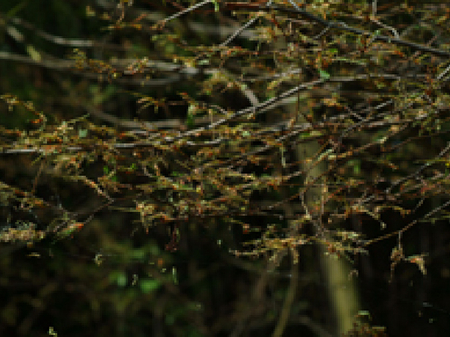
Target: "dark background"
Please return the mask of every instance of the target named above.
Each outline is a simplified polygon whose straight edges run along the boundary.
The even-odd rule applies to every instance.
[[[101,211],[90,224],[66,240],[47,239],[33,244],[0,243],[0,336],[48,336],[53,330],[60,336],[268,336],[272,333],[289,284],[290,266],[284,262],[274,273],[266,274],[264,261],[234,257],[228,249],[235,249],[252,236],[231,228],[222,228],[219,222],[207,228],[195,221],[184,225],[177,252],[166,249],[171,237],[166,228],[136,229],[134,215]],[[30,56],[30,47],[40,51],[55,67],[45,67],[6,57],[0,61],[0,94],[12,93],[32,102],[41,110],[54,116],[55,120],[66,120],[98,109],[123,119],[161,120],[186,116],[186,106],[155,112],[145,110],[139,113],[135,93],[143,93],[175,100],[181,90],[195,95],[196,81],[202,81],[202,76],[159,86],[138,86],[131,78],[109,83],[79,70],[56,69],[59,62],[71,55],[73,47],[54,43],[36,32],[74,39],[90,39],[100,42],[101,46],[83,49],[90,58],[106,59],[113,55],[124,58],[150,57],[157,60],[162,47],[143,30],[140,35],[131,30],[111,31],[103,29],[109,22],[86,14],[86,5],[99,14],[104,12],[117,20],[121,15],[114,2],[64,1],[5,1],[0,3],[0,51],[13,55]],[[364,309],[370,313],[372,325],[385,326],[388,336],[444,336],[450,333],[449,262],[450,234],[446,219],[431,223],[419,223],[403,235],[405,255],[425,252],[427,274],[423,275],[416,265],[403,262],[391,270],[390,255],[397,242],[395,237],[375,243],[368,248],[369,254],[357,256],[353,265],[359,272],[358,282]],[[307,245],[302,251],[298,267],[300,271],[298,292],[284,336],[324,336],[332,321],[316,247]],[[69,209],[82,212],[90,197],[84,189],[74,185],[67,189],[61,182],[42,179],[37,187],[38,194],[56,204],[60,203]],[[33,159],[20,155],[1,155],[0,174],[3,180],[22,188],[28,188],[38,168],[31,165]],[[0,226],[7,228],[16,220],[34,221],[43,226],[50,215],[19,211],[17,205],[0,203]],[[10,114],[5,103],[0,103],[0,123],[6,127],[32,130],[31,115],[19,109]],[[167,16],[180,10],[173,4],[164,5],[154,1],[136,1],[129,11],[140,9],[156,15]],[[179,25],[189,43],[214,42],[222,37],[197,33],[182,19]],[[347,226],[363,223],[361,231],[371,237],[384,234],[378,222],[364,217],[352,219]],[[392,224],[391,231],[401,228],[413,219],[385,211],[384,218]],[[445,139],[432,143],[414,142],[414,153],[438,152]],[[218,24],[216,16],[192,14],[188,19],[210,25]],[[437,197],[426,202],[421,208],[423,215],[443,203],[443,199]],[[92,122],[109,124],[93,113]],[[19,39],[10,31],[14,26],[23,36]],[[243,97],[229,97],[238,107]],[[259,225],[267,219],[255,217],[252,222]],[[19,18],[31,26],[18,23],[12,18]]]

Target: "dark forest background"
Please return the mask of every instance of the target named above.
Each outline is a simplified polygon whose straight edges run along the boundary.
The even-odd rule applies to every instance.
[[[91,191],[81,184],[72,183],[47,175],[33,185],[40,168],[37,155],[1,153],[0,158],[0,180],[21,189],[33,191],[54,206],[56,213],[60,205],[90,222],[64,236],[50,236],[35,242],[23,240],[0,242],[0,336],[268,336],[273,334],[293,277],[290,262],[285,259],[273,271],[267,268],[267,256],[251,257],[237,256],[229,251],[245,250],[245,242],[259,237],[260,233],[245,230],[217,219],[204,226],[205,219],[199,218],[175,229],[173,224],[145,228],[138,225],[139,215],[119,209],[99,209],[92,218],[89,211],[96,201]],[[137,120],[156,123],[160,129],[178,128],[181,132],[190,128],[187,104],[160,105],[159,109],[143,108],[137,101],[143,97],[155,97],[162,100],[180,102],[180,92],[200,100],[206,96],[199,86],[208,77],[208,73],[180,74],[170,67],[152,75],[152,80],[146,82],[130,73],[114,80],[108,72],[98,73],[72,65],[81,52],[89,59],[108,60],[119,67],[129,60],[147,59],[170,63],[166,56],[177,52],[177,43],[170,43],[171,36],[158,36],[145,28],[188,7],[190,2],[152,1],[107,1],[23,1],[3,0],[0,4],[0,94],[12,94],[24,101],[30,101],[55,124],[88,115],[88,120],[96,125],[127,132]],[[360,318],[355,317],[355,323],[383,327],[388,336],[444,336],[450,333],[450,233],[448,219],[442,218],[420,222],[402,234],[404,255],[424,254],[426,274],[415,264],[402,261],[392,267],[392,253],[398,242],[398,236],[392,236],[368,246],[367,253],[351,257],[361,303]],[[317,245],[309,245],[303,248],[298,264],[297,291],[283,336],[333,336],[334,317],[330,305]],[[172,29],[183,37],[186,45],[208,45],[224,41],[233,31],[230,11],[215,12],[210,4],[174,21]],[[20,208],[20,201],[0,200],[0,232],[32,222],[44,227],[55,214]],[[444,131],[440,137],[419,139],[395,153],[408,165],[439,152],[450,139]],[[389,233],[398,230],[448,201],[442,194],[425,199],[415,214],[402,216],[394,210],[385,210],[379,219],[389,224]],[[2,129],[34,131],[40,127],[32,121],[37,117],[25,108],[11,110],[5,102],[0,102],[0,118]],[[347,219],[347,227],[356,227],[368,238],[386,235],[379,223],[367,214]],[[213,103],[239,109],[246,106],[246,98],[238,91],[225,91]],[[245,220],[253,227],[264,228],[268,217],[255,215]],[[358,175],[371,174],[371,163],[355,163]],[[243,35],[235,44],[250,48],[255,42]],[[106,166],[97,163],[90,167],[91,172],[102,172]],[[443,2],[434,6],[448,15],[449,8]],[[426,10],[421,3],[409,2],[413,9]],[[403,205],[415,207],[417,200],[403,200]],[[255,202],[264,203],[264,194],[253,196]],[[130,26],[114,28],[117,22],[127,22]],[[405,25],[415,23],[405,13]],[[352,336],[365,336],[363,332],[350,334]],[[131,25],[143,25],[139,31]]]

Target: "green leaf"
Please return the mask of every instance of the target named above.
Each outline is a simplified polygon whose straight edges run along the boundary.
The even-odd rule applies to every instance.
[[[195,123],[195,111],[197,110],[197,106],[195,105],[190,105],[188,109],[188,111],[186,119],[186,125],[189,127],[194,127]]]
[[[126,285],[127,281],[127,277],[125,273],[124,272],[116,271],[118,272],[111,273],[109,277],[110,281],[116,283],[119,287],[123,287]]]
[[[328,73],[322,69],[319,69],[319,74],[321,78],[327,80],[331,77],[329,73]]]
[[[370,314],[369,311],[365,310],[361,310],[359,311],[358,312],[358,316],[364,317],[368,317],[370,320],[371,316]]]
[[[27,45],[26,49],[28,54],[32,59],[32,60],[36,62],[40,62],[42,58],[40,53],[31,45]]]
[[[196,63],[200,66],[205,66],[210,64],[210,60],[206,59],[204,59],[199,61]]]
[[[338,49],[334,48],[331,48],[330,50],[329,48],[329,52],[334,55],[337,54],[338,54]]]
[[[87,137],[88,131],[87,129],[80,129],[79,128],[78,133],[79,138],[83,138]]]
[[[212,4],[213,2],[215,12],[219,12],[220,9],[219,4],[217,0],[211,0]]]
[[[144,293],[148,293],[157,290],[161,285],[159,281],[152,279],[143,279],[145,280],[141,280],[139,283],[141,290]]]

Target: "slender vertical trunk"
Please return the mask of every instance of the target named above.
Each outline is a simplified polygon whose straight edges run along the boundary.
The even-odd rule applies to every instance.
[[[353,323],[360,306],[357,285],[355,279],[351,276],[351,264],[344,258],[339,258],[335,255],[329,253],[324,244],[319,246],[321,266],[325,280],[329,299],[335,324],[334,335],[339,335],[347,331],[353,327]],[[320,150],[319,144],[314,141],[297,145],[296,152],[299,161],[305,163],[302,168],[306,173],[304,180],[305,185],[314,183],[315,186],[308,189],[304,196],[304,207],[312,216],[312,221],[316,223],[316,234],[322,235],[322,239],[326,242],[330,242],[331,238],[326,231],[321,231],[320,227],[320,222],[311,210],[323,201],[326,190],[325,186],[320,186],[321,183],[325,183],[323,175],[327,168],[325,162],[316,163],[307,159],[317,158],[317,155]]]

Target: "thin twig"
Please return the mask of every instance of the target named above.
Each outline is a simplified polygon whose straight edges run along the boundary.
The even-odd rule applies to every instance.
[[[207,0],[192,6],[174,14],[174,15],[168,17],[164,19],[163,18],[163,23],[166,23],[174,19],[192,11],[205,5],[212,2],[211,0]]]

